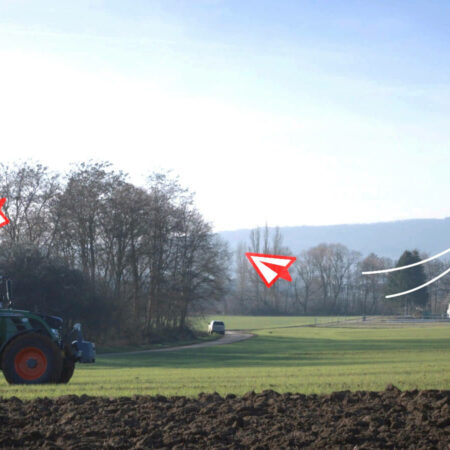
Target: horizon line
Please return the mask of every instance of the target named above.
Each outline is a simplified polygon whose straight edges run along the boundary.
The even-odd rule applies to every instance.
[[[268,229],[281,228],[317,228],[345,226],[364,225],[372,225],[392,223],[411,221],[425,221],[436,220],[441,221],[450,220],[450,215],[445,217],[437,218],[415,218],[405,219],[389,220],[377,222],[365,222],[343,223],[334,224],[312,225],[272,225],[274,226],[267,225]],[[259,226],[251,227],[247,227],[232,229],[224,229],[214,231],[217,233],[225,232],[244,231],[250,231],[257,228],[264,228],[266,225],[261,225]]]

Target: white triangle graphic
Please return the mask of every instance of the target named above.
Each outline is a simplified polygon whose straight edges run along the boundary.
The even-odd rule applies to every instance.
[[[254,262],[260,271],[263,276],[269,284],[273,281],[278,274],[274,271],[265,265],[264,262],[280,266],[285,267],[291,262],[291,260],[271,257],[261,256],[249,256]]]

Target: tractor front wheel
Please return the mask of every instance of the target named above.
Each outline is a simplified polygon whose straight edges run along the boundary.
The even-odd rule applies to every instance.
[[[63,360],[61,376],[58,382],[59,383],[67,384],[72,377],[75,369],[75,362],[72,353],[70,345],[67,344],[64,348],[65,352],[65,356]]]
[[[60,379],[59,379],[58,383],[61,383],[66,384],[69,382],[73,375],[75,367],[75,363],[72,359],[66,358],[63,361],[63,366]]]
[[[2,367],[7,382],[11,384],[30,384],[55,383],[59,381],[62,372],[63,360],[60,349],[50,338],[44,335],[36,333],[28,333],[19,336],[9,343],[3,352]]]

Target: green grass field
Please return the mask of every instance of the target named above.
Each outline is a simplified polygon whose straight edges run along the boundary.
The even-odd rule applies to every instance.
[[[228,330],[246,330],[257,331],[266,329],[299,326],[318,323],[324,323],[342,321],[346,319],[345,317],[325,316],[318,317],[272,316],[230,316],[216,315],[210,317],[195,319],[192,320],[194,327],[201,330],[206,330],[210,320],[220,320],[224,321]]]
[[[229,393],[241,394],[251,390],[259,391],[271,389],[281,392],[324,393],[339,390],[383,390],[390,382],[402,389],[450,389],[450,326],[446,324],[431,326],[408,326],[399,328],[303,327],[314,322],[314,318],[292,317],[213,317],[224,320],[228,328],[255,330],[256,337],[235,344],[178,351],[116,356],[100,355],[94,365],[79,365],[71,383],[61,386],[8,386],[4,380],[0,380],[0,395],[27,398],[73,394],[112,396],[127,396],[136,394],[195,395],[201,392],[218,392],[223,395]],[[337,320],[334,318],[321,318],[320,322]]]

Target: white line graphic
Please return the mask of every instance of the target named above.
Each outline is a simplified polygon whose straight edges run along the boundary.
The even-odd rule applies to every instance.
[[[450,248],[438,254],[426,259],[409,265],[387,269],[374,271],[370,271],[362,272],[363,275],[376,274],[383,273],[387,273],[401,270],[417,266],[428,262],[432,260],[440,257],[445,254],[450,252]]]
[[[431,284],[436,281],[450,272],[450,268],[448,268],[448,269],[436,277],[429,281],[417,287],[407,291],[405,291],[398,293],[389,295],[384,298],[388,298],[387,299],[396,297],[414,292],[423,288]]]
[[[408,265],[393,268],[374,271],[370,271],[362,272],[363,275],[387,273],[393,272],[406,269],[420,265],[428,262],[450,252],[450,248],[438,254],[424,260]],[[394,294],[388,295],[384,298],[388,299],[393,298],[411,293],[419,290],[431,284],[444,276],[450,272],[450,268],[449,268],[439,275],[425,283],[412,289]]]

